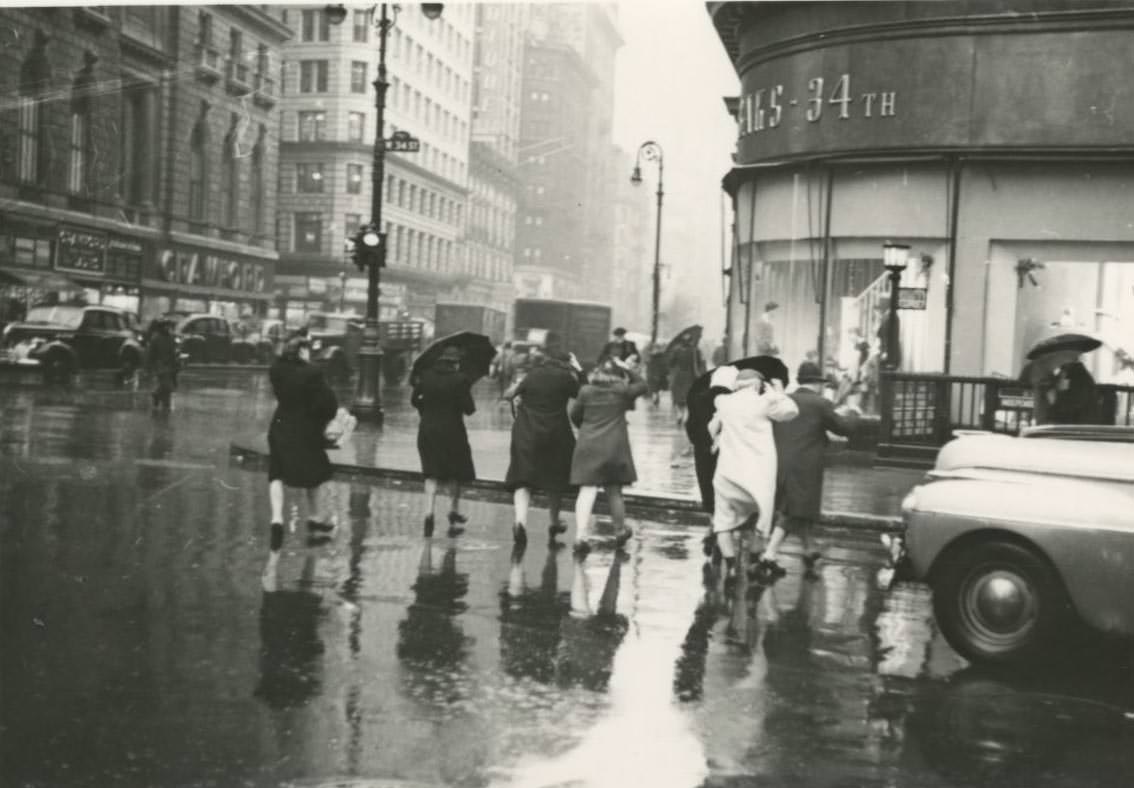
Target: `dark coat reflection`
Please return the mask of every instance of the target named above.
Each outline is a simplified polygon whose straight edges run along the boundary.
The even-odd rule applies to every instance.
[[[568,609],[568,601],[558,591],[558,566],[559,550],[549,548],[542,572],[539,587],[527,589],[524,565],[525,547],[518,547],[513,551],[508,583],[500,595],[500,647],[502,668],[508,675],[518,678],[528,677],[547,685],[555,681],[557,653],[560,641],[560,624]]]
[[[303,705],[320,692],[322,681],[322,656],[325,648],[317,630],[322,612],[322,601],[319,595],[303,590],[284,590],[264,594],[260,614],[261,649],[260,654],[260,680],[253,694],[273,708],[286,708]]]
[[[628,629],[628,619],[617,612],[617,601],[620,588],[622,560],[617,554],[613,559],[599,603],[597,611],[592,611],[590,603],[590,583],[584,562],[575,561],[570,614],[561,620],[557,668],[557,683],[562,687],[580,686],[591,691],[601,692],[607,689],[613,668],[614,657]]]
[[[432,538],[425,538],[417,578],[413,586],[414,600],[407,609],[406,618],[400,622],[397,655],[401,660],[431,667],[440,667],[456,665],[463,661],[467,654],[469,642],[455,616],[468,608],[462,598],[468,593],[469,581],[467,573],[458,573],[456,565],[457,549],[451,545],[445,552],[439,570],[434,569],[432,555]]]

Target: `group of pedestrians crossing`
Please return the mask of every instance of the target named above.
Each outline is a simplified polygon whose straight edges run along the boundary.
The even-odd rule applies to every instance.
[[[687,431],[693,444],[702,495],[711,523],[705,552],[720,552],[728,576],[736,572],[739,532],[753,530],[749,545],[758,579],[773,580],[784,573],[777,554],[787,533],[797,534],[804,542],[804,559],[809,569],[820,556],[809,544],[811,525],[818,518],[827,432],[849,434],[855,425],[854,416],[841,413],[822,395],[823,377],[816,364],[806,362],[797,370],[798,390],[786,394],[788,374],[780,361],[768,358],[770,363],[749,368],[721,365],[702,389],[691,385]],[[527,545],[533,491],[540,491],[549,498],[547,534],[552,544],[569,530],[561,518],[564,495],[575,493],[575,556],[581,560],[592,550],[591,523],[599,492],[605,492],[612,523],[614,547],[621,548],[634,534],[626,522],[623,488],[638,480],[625,416],[650,389],[617,336],[587,375],[576,357],[551,333],[543,346],[533,348],[526,373],[501,393],[513,406],[510,459],[505,481],[514,503],[512,538],[517,546]],[[320,490],[331,475],[326,428],[338,409],[335,395],[309,357],[308,337],[296,334],[269,372],[278,403],[268,434],[271,514],[269,551],[277,558],[283,542],[283,486],[307,490],[309,538],[329,537],[336,525],[323,511]],[[425,485],[424,536],[434,535],[436,500],[441,486],[449,485],[448,537],[462,534],[467,518],[460,510],[463,487],[477,478],[464,418],[476,412],[472,389],[476,376],[464,372],[462,349],[450,345],[412,377],[411,402],[420,414],[417,443]]]

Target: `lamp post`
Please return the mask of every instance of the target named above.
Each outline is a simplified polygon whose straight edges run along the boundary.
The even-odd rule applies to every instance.
[[[899,349],[900,338],[898,313],[901,277],[908,264],[909,245],[886,242],[883,246],[883,263],[888,272],[890,285],[889,318],[886,335],[886,345],[883,363],[885,369],[895,371],[900,365],[901,355]]]
[[[382,3],[370,9],[371,19],[378,8],[379,55],[376,79],[373,83],[376,90],[376,130],[373,150],[371,215],[369,223],[360,227],[355,236],[354,261],[359,268],[366,271],[368,279],[366,313],[359,355],[359,379],[352,410],[359,418],[373,421],[381,425],[384,417],[380,393],[382,354],[380,342],[379,303],[381,269],[386,265],[387,241],[382,222],[385,153],[387,147],[400,152],[417,152],[420,143],[408,135],[400,132],[388,141],[384,138],[384,120],[388,82],[386,64],[387,38],[401,9],[397,4]],[[340,25],[346,19],[347,11],[343,5],[326,6],[324,13],[331,24]],[[443,3],[422,3],[420,7],[423,14],[431,20],[439,18],[443,9]]]
[[[657,217],[655,243],[655,257],[653,274],[651,346],[656,346],[658,334],[661,265],[660,264],[660,251],[664,189],[663,184],[663,171],[664,167],[663,150],[656,141],[646,141],[639,147],[634,168],[631,177],[631,183],[638,185],[642,183],[641,164],[643,157],[648,161],[656,161],[658,166],[657,203]]]
[[[345,271],[341,271],[339,274],[340,286],[339,313],[345,312],[345,290],[347,275]]]

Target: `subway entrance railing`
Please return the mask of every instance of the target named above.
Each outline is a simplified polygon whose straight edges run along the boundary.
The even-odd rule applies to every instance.
[[[881,419],[877,456],[880,464],[913,465],[932,465],[938,449],[961,431],[972,430],[1014,435],[1033,423],[1034,392],[1032,388],[1014,379],[917,373],[883,372],[880,383],[880,401]],[[1098,384],[1100,423],[1134,427],[1134,386]]]

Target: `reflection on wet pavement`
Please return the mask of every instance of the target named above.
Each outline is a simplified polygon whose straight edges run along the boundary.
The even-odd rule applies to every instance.
[[[401,488],[336,482],[330,488],[341,529],[331,544],[308,548],[301,532],[288,533],[274,593],[261,592],[260,575],[266,551],[267,500],[262,476],[228,467],[214,412],[192,401],[161,422],[106,395],[68,404],[30,392],[4,392],[0,439],[0,688],[0,763],[5,781],[18,785],[281,785],[369,779],[428,785],[601,786],[1115,786],[1128,784],[1134,762],[1131,677],[1125,658],[1033,674],[1002,674],[966,667],[935,631],[927,589],[914,584],[880,592],[873,578],[884,556],[871,537],[830,531],[828,556],[814,580],[805,580],[789,544],[787,578],[729,601],[703,584],[699,528],[640,522],[625,555],[599,549],[583,563],[534,539],[525,551],[512,550],[509,508],[486,502],[468,503],[469,531],[457,541],[420,536],[421,494]],[[239,416],[253,417],[251,399],[217,394]]]

